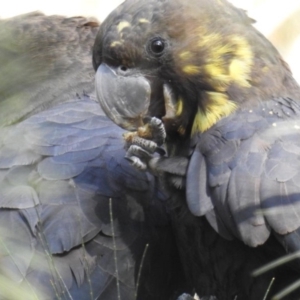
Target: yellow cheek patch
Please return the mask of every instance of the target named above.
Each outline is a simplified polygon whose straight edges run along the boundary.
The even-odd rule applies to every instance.
[[[210,82],[214,88],[218,91],[222,91],[224,88],[232,83],[235,83],[243,87],[250,87],[249,81],[250,81],[251,70],[253,62],[253,54],[250,46],[247,41],[243,38],[238,36],[231,36],[229,40],[224,44],[218,45],[223,42],[221,40],[215,44],[215,47],[211,49],[211,53],[208,55],[206,69],[205,67],[205,72]]]
[[[117,27],[118,32],[120,33],[124,28],[131,27],[131,24],[130,23],[126,21],[123,21],[119,23]]]
[[[229,100],[226,94],[215,92],[206,92],[208,98],[208,102],[205,108],[205,111],[199,108],[194,119],[192,130],[192,135],[198,132],[203,132],[207,130],[219,121],[220,119],[229,115],[236,110],[237,106],[233,101]]]
[[[186,76],[201,76],[202,80],[206,81],[212,88],[218,92],[224,92],[233,83],[234,83],[242,87],[250,87],[251,71],[253,64],[253,53],[251,47],[246,39],[238,35],[227,36],[226,39],[219,33],[207,33],[204,27],[195,34],[200,38],[195,44],[190,44],[178,53],[178,61],[179,67]],[[185,50],[189,48],[193,50]],[[190,43],[194,42],[192,39]],[[199,60],[199,66],[197,63]]]

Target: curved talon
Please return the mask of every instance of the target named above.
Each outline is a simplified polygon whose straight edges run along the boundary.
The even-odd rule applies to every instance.
[[[139,146],[135,145],[131,145],[128,150],[126,154],[125,158],[130,161],[133,166],[140,170],[144,170],[143,171],[147,169],[147,165],[148,161],[152,158],[152,155],[148,152]]]
[[[129,157],[135,156],[141,158],[142,158],[148,161],[152,158],[152,156],[148,151],[137,145],[131,145],[128,150],[126,156]]]
[[[145,171],[147,169],[147,165],[143,162],[142,162],[140,158],[135,156],[127,156],[126,154],[125,159],[126,159],[135,167],[140,170]]]
[[[157,144],[153,141],[141,138],[137,136],[132,139],[132,144],[138,146],[142,148],[146,151],[150,153],[154,153],[155,152],[157,148]]]
[[[165,142],[166,137],[166,133],[165,128],[163,122],[159,119],[155,117],[152,117],[149,123],[153,136],[153,140],[160,146],[161,145]]]
[[[149,122],[150,125],[154,127],[154,126],[158,127],[163,126],[163,125],[162,121],[158,118],[154,117],[152,117]]]

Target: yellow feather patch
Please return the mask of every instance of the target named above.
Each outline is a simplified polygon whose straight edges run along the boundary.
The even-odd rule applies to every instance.
[[[144,18],[140,18],[142,19],[139,19],[139,23],[150,23],[150,21]]]
[[[190,51],[184,51],[179,54],[180,59],[185,60],[190,59],[192,56]]]
[[[118,41],[113,41],[110,45],[111,48],[115,47],[119,45],[122,45],[122,42]]]
[[[243,38],[238,36],[231,37],[233,42],[236,46],[235,53],[235,59],[233,59],[229,67],[229,74],[233,81],[239,84],[244,87],[250,87],[250,83],[249,83],[251,71],[251,69],[253,62],[253,54],[249,45],[247,41]]]
[[[265,73],[269,71],[269,67],[268,66],[264,66],[262,69],[262,73],[263,72]]]
[[[230,82],[230,78],[229,75],[225,74],[224,68],[223,70],[220,65],[214,64],[207,64],[204,69],[206,74],[209,74],[208,78],[207,76],[207,81],[213,86],[216,91],[221,92],[225,92]]]
[[[194,119],[192,130],[192,135],[198,132],[203,132],[207,130],[219,121],[220,119],[229,115],[236,110],[237,106],[234,102],[228,99],[227,95],[223,93],[213,92],[206,92],[208,99],[208,103],[205,108],[205,111],[199,108]]]
[[[123,29],[131,26],[132,25],[128,22],[126,21],[122,21],[118,24],[117,29],[119,33],[123,30]]]
[[[221,37],[222,38],[220,34],[215,32],[209,34],[204,28],[199,28],[199,35],[201,38],[199,39],[198,46],[199,47],[201,48],[207,46],[211,46],[221,41]],[[204,33],[205,31],[207,32],[205,33]]]
[[[239,83],[241,86],[246,87],[250,87],[249,78],[247,71],[247,67],[243,61],[236,59],[232,61],[229,67],[229,71],[230,77],[233,81]]]
[[[195,75],[199,74],[201,70],[198,66],[192,65],[188,65],[184,67],[183,68],[183,72],[187,74],[188,75]]]
[[[182,99],[179,99],[177,103],[176,116],[180,116],[182,114],[183,108],[183,103]]]

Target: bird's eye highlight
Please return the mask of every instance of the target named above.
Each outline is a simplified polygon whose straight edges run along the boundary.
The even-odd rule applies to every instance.
[[[164,40],[162,38],[158,37],[155,38],[151,40],[150,41],[149,46],[148,48],[151,54],[157,57],[162,55],[164,52],[166,44]]]

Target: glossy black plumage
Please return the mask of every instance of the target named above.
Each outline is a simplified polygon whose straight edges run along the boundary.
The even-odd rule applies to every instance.
[[[127,0],[108,16],[100,29],[95,42],[93,60],[97,80],[96,85],[98,101],[108,116],[118,125],[147,142],[156,142],[152,135],[143,133],[148,129],[147,120],[160,119],[163,123],[166,131],[165,148],[168,153],[159,159],[144,147],[142,142],[126,140],[130,145],[127,155],[138,166],[147,166],[166,185],[171,196],[166,205],[170,211],[178,247],[191,295],[195,290],[200,297],[216,296],[219,300],[236,299],[256,300],[264,298],[273,277],[275,281],[265,299],[270,299],[287,286],[296,282],[300,275],[299,259],[255,278],[251,275],[254,270],[273,260],[300,250],[299,230],[300,226],[299,201],[300,197],[299,176],[299,148],[300,90],[287,65],[273,45],[252,26],[253,21],[246,13],[225,0],[151,0],[145,1]],[[150,87],[149,97],[132,99],[134,91],[119,96],[123,90],[120,82],[131,82],[138,76],[143,77]],[[128,118],[128,112],[137,106],[135,101],[140,101],[137,107],[147,107]],[[103,67],[114,75],[115,83],[110,85]],[[299,299],[299,288],[283,299]],[[153,42],[158,41],[164,46],[157,52]],[[137,90],[149,91],[136,80]],[[189,160],[186,174],[182,163]],[[104,81],[110,94],[100,91],[105,89]]]

